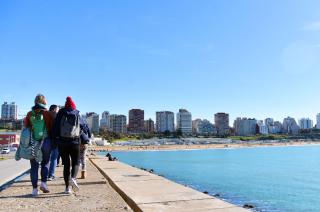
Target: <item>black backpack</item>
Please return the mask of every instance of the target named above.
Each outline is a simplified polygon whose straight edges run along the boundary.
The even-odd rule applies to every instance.
[[[64,112],[61,118],[60,125],[60,136],[61,138],[70,139],[75,139],[80,137],[80,118],[79,114],[70,113]]]

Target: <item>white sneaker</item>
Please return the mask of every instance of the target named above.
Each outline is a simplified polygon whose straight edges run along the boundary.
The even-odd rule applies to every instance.
[[[70,181],[73,191],[76,191],[74,192],[79,191],[79,187],[75,178],[71,178],[71,181]]]
[[[36,197],[37,196],[39,195],[39,192],[37,188],[34,188],[32,191],[32,196]]]
[[[72,194],[72,191],[69,185],[65,190],[65,194]]]
[[[46,183],[45,182],[41,182],[40,189],[43,193],[49,193],[50,192],[48,188]]]

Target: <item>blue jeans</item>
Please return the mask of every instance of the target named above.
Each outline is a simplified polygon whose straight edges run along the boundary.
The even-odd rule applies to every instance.
[[[51,150],[50,160],[50,164],[48,177],[54,177],[55,175],[55,169],[57,165],[57,161],[59,154],[58,148],[57,147]]]
[[[41,180],[42,182],[46,182],[48,177],[49,163],[51,148],[51,142],[49,138],[46,138],[43,142],[41,149],[42,153],[42,157],[41,168]],[[30,176],[33,188],[37,188],[38,180],[39,163],[34,159],[32,159],[31,161],[30,159],[31,168],[30,172]]]

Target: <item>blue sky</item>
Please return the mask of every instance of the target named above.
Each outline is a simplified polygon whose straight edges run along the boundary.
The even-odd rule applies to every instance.
[[[1,0],[0,5],[0,101],[16,101],[19,107],[19,114],[25,114],[32,105],[35,94],[40,93],[46,94],[49,104],[63,104],[66,96],[72,96],[81,112],[94,111],[100,113],[106,110],[114,113],[127,115],[130,108],[144,108],[146,118],[155,118],[155,111],[166,110],[177,112],[179,108],[185,108],[192,112],[194,118],[206,118],[212,121],[215,112],[229,112],[232,124],[235,117],[254,117],[260,119],[271,117],[282,121],[286,116],[315,118],[320,109],[319,93],[320,89],[320,0],[199,0],[174,0],[64,1],[27,1]]]

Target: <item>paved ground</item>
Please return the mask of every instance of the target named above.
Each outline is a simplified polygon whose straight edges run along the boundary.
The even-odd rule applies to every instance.
[[[248,210],[234,205],[192,189],[173,182],[164,178],[116,161],[107,161],[106,158],[96,157],[92,159],[93,163],[100,169],[109,180],[113,186],[122,196],[129,203],[131,207],[138,211],[144,211],[148,212],[159,211],[171,212],[182,211],[194,211],[235,212],[247,212]]]
[[[16,161],[13,159],[7,159],[5,160],[1,160],[0,163],[0,187],[4,184],[14,179],[18,176],[22,174],[30,169],[30,162],[27,160],[21,159],[20,161]]]
[[[32,190],[31,182],[28,175],[20,181],[15,183],[7,189],[0,192],[0,211],[42,211],[40,212],[49,211],[86,211],[132,211],[131,209],[124,201],[111,187],[106,180],[94,166],[88,161],[88,174],[87,179],[83,180],[79,179],[78,182],[80,187],[80,191],[71,195],[67,195],[63,193],[65,188],[62,176],[62,168],[58,167],[56,174],[59,178],[57,180],[48,182],[48,186],[51,192],[48,194],[40,194],[38,197],[34,198],[30,195]]]

